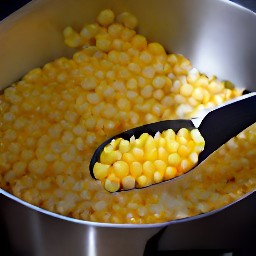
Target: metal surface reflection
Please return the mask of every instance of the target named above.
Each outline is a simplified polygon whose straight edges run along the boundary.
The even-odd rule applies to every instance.
[[[97,256],[96,243],[96,232],[95,227],[90,226],[88,229],[88,235],[86,237],[86,241],[87,239],[85,246],[86,246],[85,251],[86,249],[86,255]]]

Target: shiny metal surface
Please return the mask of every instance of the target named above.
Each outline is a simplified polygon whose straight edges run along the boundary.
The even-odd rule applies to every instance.
[[[0,216],[4,221],[4,228],[10,241],[11,250],[14,255],[77,255],[87,255],[91,256],[102,255],[143,255],[144,247],[148,239],[161,229],[159,227],[151,227],[139,229],[137,228],[114,227],[111,225],[100,225],[83,222],[70,221],[46,214],[40,212],[26,207],[7,198],[0,194],[1,212]]]
[[[27,71],[59,56],[70,55],[71,51],[63,45],[61,30],[68,24],[79,28],[86,19],[89,23],[102,8],[112,8],[115,12],[130,11],[140,19],[140,32],[144,34],[152,41],[161,41],[168,50],[181,53],[190,59],[195,67],[208,74],[214,74],[223,79],[229,79],[238,86],[252,91],[256,91],[256,67],[254,63],[256,56],[256,15],[251,11],[224,0],[139,0],[75,0],[35,0],[0,23],[0,89],[4,88],[14,81],[18,79]],[[61,255],[142,255],[147,241],[160,230],[168,225],[159,242],[159,248],[193,247],[188,237],[183,240],[183,246],[178,239],[184,237],[183,233],[192,234],[195,228],[199,233],[206,227],[207,220],[212,223],[210,227],[217,232],[228,217],[227,212],[234,217],[248,214],[248,218],[235,230],[236,234],[243,230],[242,225],[251,223],[255,227],[255,220],[251,216],[255,211],[255,192],[236,204],[218,213],[211,213],[180,221],[151,225],[117,225],[85,222],[59,216],[39,209],[17,199],[0,189],[0,236],[5,238],[0,243],[9,243],[13,255],[38,255],[42,256]],[[212,244],[205,235],[201,237],[201,243],[194,243],[199,248],[206,248]],[[240,246],[238,240],[228,241],[226,236],[222,234],[222,241],[227,241],[228,246]],[[181,235],[175,237],[176,233]]]

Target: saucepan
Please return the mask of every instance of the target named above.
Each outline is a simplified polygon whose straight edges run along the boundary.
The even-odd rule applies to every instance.
[[[74,1],[66,0],[34,0],[21,9],[11,15],[0,23],[0,68],[1,72],[0,81],[1,91],[22,77],[26,72],[35,67],[41,67],[46,63],[61,56],[71,56],[72,51],[63,44],[62,31],[67,26],[81,27],[85,21],[91,22],[100,10],[110,8],[116,12],[129,11],[138,17],[139,23],[139,31],[152,41],[161,42],[168,51],[180,53],[189,58],[196,68],[207,75],[217,75],[220,79],[229,80],[239,88],[245,88],[249,91],[256,91],[256,71],[255,67],[256,51],[256,15],[251,11],[229,1],[221,0],[153,0],[149,1],[143,0],[138,1],[134,0],[78,0]],[[255,215],[255,194],[253,190],[228,205],[195,216],[167,222],[151,224],[121,224],[103,223],[79,220],[54,213],[32,205],[0,189],[0,201],[1,247],[7,247],[13,255],[121,255],[151,255],[147,245],[154,245],[154,238],[160,238],[158,245],[164,249],[171,245],[169,249],[206,248],[210,246],[217,247],[207,237],[203,237],[204,244],[197,244],[193,233],[197,234],[201,226],[214,227],[225,226],[222,219],[228,216],[246,216],[242,224],[249,225]],[[187,243],[182,245],[182,240],[188,234],[192,235]],[[186,179],[179,179],[180,184]],[[238,223],[239,218],[232,218]],[[233,246],[228,243],[224,247]],[[241,232],[235,229],[235,234]],[[174,182],[167,185],[174,186]]]

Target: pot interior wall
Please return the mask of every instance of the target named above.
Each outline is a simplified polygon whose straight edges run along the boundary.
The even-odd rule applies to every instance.
[[[162,42],[168,51],[181,53],[191,59],[193,65],[203,72],[210,74],[214,74],[223,79],[229,79],[238,86],[253,90],[256,75],[254,61],[256,56],[255,49],[256,37],[255,28],[256,16],[248,10],[238,7],[230,2],[206,0],[194,0],[190,1],[184,0],[177,1],[173,0],[153,0],[149,1],[143,0],[139,1],[133,0],[93,0],[78,0],[74,1],[66,0],[40,0],[30,2],[27,6],[10,16],[0,24],[0,42],[1,46],[0,53],[1,58],[0,65],[1,74],[0,83],[1,88],[5,87],[22,76],[29,69],[40,66],[49,61],[59,56],[69,56],[72,51],[63,45],[62,31],[69,24],[79,29],[86,22],[92,22],[99,11],[105,8],[111,8],[117,13],[124,11],[129,11],[135,14],[139,20],[139,31],[153,41]]]

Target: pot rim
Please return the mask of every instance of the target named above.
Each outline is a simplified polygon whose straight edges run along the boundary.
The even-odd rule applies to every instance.
[[[138,229],[145,228],[143,229],[154,228],[162,228],[171,225],[195,220],[207,217],[224,210],[231,206],[232,206],[249,196],[256,192],[256,189],[244,195],[244,196],[233,202],[220,208],[216,209],[206,213],[202,213],[197,215],[180,219],[173,220],[166,222],[157,223],[149,224],[123,224],[109,223],[97,222],[82,220],[77,219],[52,212],[31,204],[11,194],[0,188],[0,194],[2,194],[8,198],[24,206],[36,211],[37,212],[45,214],[51,217],[78,224],[80,224],[93,227],[110,228],[121,228]]]

